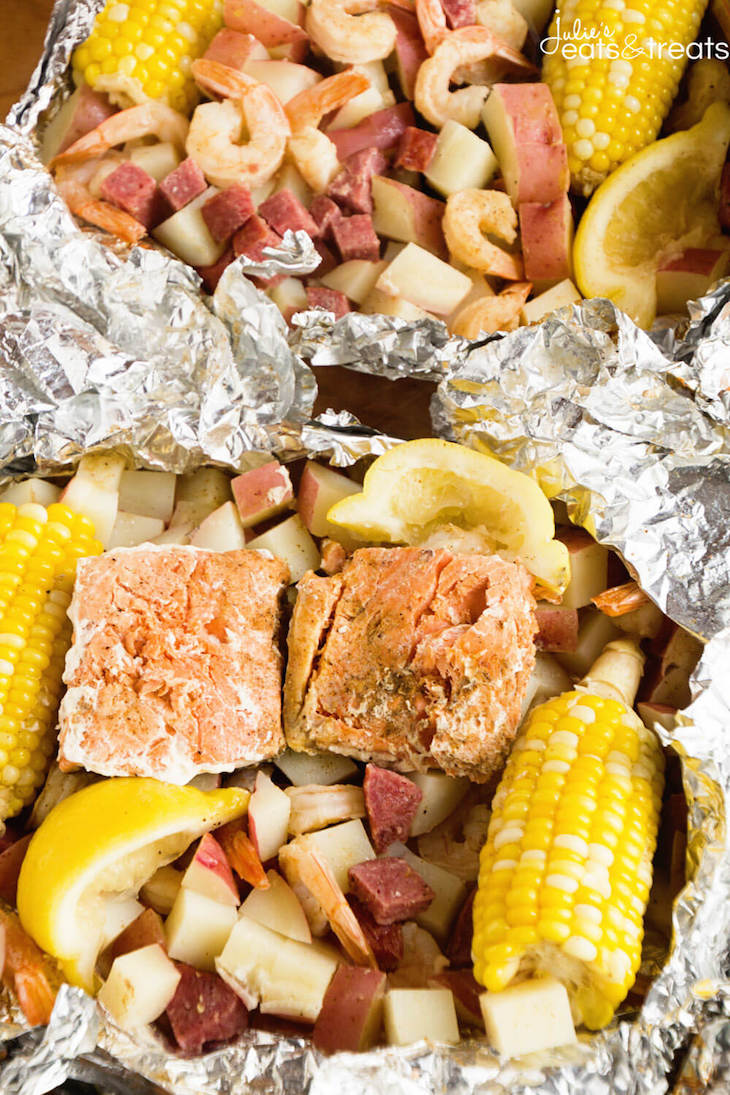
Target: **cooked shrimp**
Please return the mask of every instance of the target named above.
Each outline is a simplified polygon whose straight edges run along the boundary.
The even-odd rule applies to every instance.
[[[452,93],[449,86],[457,69],[491,58],[497,58],[517,68],[530,70],[534,67],[519,53],[494,36],[485,26],[469,26],[450,32],[436,45],[433,55],[422,63],[417,74],[414,96],[414,102],[417,109],[430,123],[439,128],[450,118],[473,130],[479,122],[481,109],[488,93],[486,86],[469,86]]]
[[[15,992],[22,1011],[31,1025],[47,1025],[50,1019],[60,979],[53,969],[51,962],[24,930],[17,915],[5,906],[0,904],[0,930],[4,937],[4,960],[2,968],[2,980],[6,987]]]
[[[515,282],[494,297],[485,297],[468,305],[456,316],[451,325],[452,333],[468,338],[476,338],[484,334],[490,334],[499,331],[510,331],[516,329],[519,324],[519,314],[522,307],[527,300],[532,289],[532,284]]]
[[[432,55],[438,45],[449,33],[443,7],[439,0],[416,0],[416,14],[419,26],[427,51]]]
[[[316,194],[325,190],[340,168],[336,147],[326,134],[318,129],[322,118],[368,88],[371,84],[365,74],[352,71],[345,71],[324,79],[314,87],[304,90],[289,100],[284,109],[291,125],[292,136],[289,142],[289,154],[308,185]]]
[[[418,854],[424,859],[451,872],[465,882],[476,881],[479,871],[479,854],[486,841],[490,814],[488,807],[483,803],[467,803],[434,829],[418,838]]]
[[[303,882],[300,876],[299,864],[296,855],[290,858],[287,854],[288,844],[279,849],[279,867],[287,882],[299,901],[308,922],[312,936],[320,938],[329,932],[329,923],[322,907]]]
[[[212,184],[222,187],[240,183],[252,188],[260,186],[273,176],[282,164],[290,131],[286,117],[278,100],[271,90],[263,84],[256,84],[242,98],[205,103],[197,107],[191,120],[186,146],[187,153],[195,161]],[[244,144],[239,143],[245,123],[250,139]]]
[[[284,869],[288,881],[290,874],[294,874],[320,904],[334,933],[349,956],[358,964],[377,968],[373,952],[353,911],[347,901],[327,862],[311,837],[303,836],[295,839],[279,850],[280,865],[284,856]]]
[[[148,233],[146,227],[129,214],[105,201],[94,198],[89,188],[99,171],[102,161],[98,156],[83,162],[59,166],[55,172],[55,179],[58,190],[72,213],[88,223],[105,230],[127,243],[136,243]]]
[[[259,81],[232,67],[217,61],[206,58],[201,58],[193,62],[191,69],[191,73],[197,84],[206,95],[220,98],[243,99],[250,90],[259,85]]]
[[[327,786],[306,785],[287,788],[286,793],[292,802],[288,826],[288,832],[296,835],[321,829],[336,822],[364,817],[366,813],[362,788],[348,785],[333,785]]]
[[[375,10],[377,0],[312,0],[307,12],[305,27],[311,38],[330,59],[344,63],[364,63],[385,58],[393,51],[396,39],[396,26],[387,13]]]
[[[490,241],[486,234],[512,245],[517,235],[517,215],[508,197],[504,192],[493,190],[465,189],[448,197],[442,223],[446,243],[453,258],[483,273],[516,281],[523,276],[523,264],[520,257],[509,253]]]
[[[270,889],[270,883],[255,847],[244,829],[243,821],[233,821],[225,825],[216,831],[216,838],[219,842],[232,868],[239,876],[243,880],[258,889]]]
[[[159,100],[149,100],[141,104],[133,106],[112,115],[95,128],[81,137],[53,160],[51,166],[85,160],[91,157],[102,155],[115,146],[144,137],[154,136],[161,142],[173,143],[180,152],[184,149],[186,136],[188,132],[188,119]]]

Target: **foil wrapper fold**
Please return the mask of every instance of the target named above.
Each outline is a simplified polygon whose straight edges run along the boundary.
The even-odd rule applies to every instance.
[[[730,339],[727,283],[695,304],[687,327],[642,333],[607,301],[586,302],[533,327],[471,343],[449,336],[443,323],[350,314],[336,322],[323,312],[301,313],[289,334],[277,310],[244,275],[305,272],[316,260],[307,239],[295,234],[259,265],[241,258],[226,270],[214,298],[203,300],[195,271],[153,248],[117,249],[75,224],[35,156],[38,121],[55,96],[66,94],[69,54],[88,31],[102,0],[58,0],[32,84],[0,132],[0,462],[3,477],[36,468],[45,473],[67,469],[87,450],[121,448],[137,466],[182,471],[210,462],[240,471],[252,451],[271,450],[287,459],[306,454],[344,466],[397,444],[343,412],[312,417],[316,388],[310,365],[342,365],[390,379],[406,376],[440,382],[432,407],[435,432],[494,453],[540,480],[551,495],[565,499],[571,518],[621,553],[646,590],[673,618],[709,642],[694,678],[693,702],[666,740],[680,756],[689,808],[688,883],[675,905],[673,945],[638,1014],[625,1013],[610,1029],[554,1053],[513,1061],[500,1060],[481,1042],[449,1047],[417,1046],[324,1058],[305,1040],[251,1030],[237,1043],[195,1060],[178,1056],[150,1034],[132,1036],[117,1029],[78,988],[63,987],[48,1029],[28,1032],[15,1002],[0,996],[0,1030],[12,1051],[0,1065],[2,1095],[42,1095],[68,1076],[103,1083],[106,1090],[143,1093],[156,1087],[180,1095],[242,1095],[246,1093],[452,1093],[458,1095],[558,1095],[579,1090],[616,1095],[667,1091],[673,1060],[695,1037],[681,1074],[713,1080],[714,1057],[724,1060],[730,1045],[725,1015],[730,896],[730,858],[725,846],[730,767],[727,727],[730,723],[730,513],[727,344]]]

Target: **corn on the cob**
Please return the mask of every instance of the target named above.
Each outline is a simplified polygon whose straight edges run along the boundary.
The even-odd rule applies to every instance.
[[[548,974],[566,984],[575,1021],[597,1030],[608,1022],[633,982],[640,963],[644,913],[649,894],[663,784],[663,754],[658,740],[630,708],[644,661],[635,643],[627,639],[610,643],[580,687],[535,708],[514,747],[494,799],[487,842],[481,854],[479,883],[474,905],[473,959],[476,979],[494,993],[530,976]]]
[[[223,0],[109,0],[96,19],[89,38],[75,50],[73,58],[74,79],[77,84],[84,82],[95,88],[101,76],[120,76],[136,82],[146,97],[165,100],[171,107],[185,113],[197,103],[199,97],[190,72],[193,60],[201,56],[222,24]]]
[[[707,4],[705,0],[690,0],[679,4],[650,0],[603,0],[570,0],[560,4],[547,35],[551,42],[542,70],[543,80],[550,86],[560,117],[567,149],[573,190],[587,196],[630,155],[654,141],[674,99],[687,61],[686,47],[695,39]],[[576,40],[569,43],[576,56],[565,56],[568,46],[565,36],[572,34],[575,26]]]
[[[76,563],[80,557],[101,552],[102,546],[95,539],[91,521],[58,502],[46,508],[31,502],[17,507],[8,503],[0,504],[0,825],[30,802],[42,783],[55,747],[55,726],[65,655],[71,639],[71,627],[66,611],[70,602]]]

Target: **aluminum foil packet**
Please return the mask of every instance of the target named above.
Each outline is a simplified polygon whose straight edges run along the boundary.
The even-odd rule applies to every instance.
[[[709,642],[694,678],[694,702],[665,741],[680,755],[689,807],[688,883],[675,905],[673,945],[640,1010],[570,1047],[531,1059],[499,1061],[482,1042],[446,1049],[424,1045],[324,1058],[306,1040],[251,1030],[239,1043],[194,1060],[175,1055],[151,1035],[131,1037],[113,1026],[81,991],[63,986],[48,1029],[29,1032],[16,1003],[3,997],[0,1031],[12,1052],[0,1066],[2,1095],[43,1095],[67,1076],[102,1083],[106,1091],[194,1093],[293,1092],[452,1092],[457,1095],[663,1092],[675,1056],[702,1029],[713,1054],[725,1045],[717,1029],[726,995],[730,859],[725,848],[730,759],[725,729],[730,721],[730,542],[730,506],[726,342],[730,337],[726,285],[698,302],[686,327],[640,332],[608,302],[587,302],[532,328],[472,342],[449,337],[443,324],[351,315],[336,322],[321,313],[303,314],[289,335],[277,311],[246,279],[243,258],[227,270],[214,298],[204,301],[193,270],[147,246],[118,250],[73,222],[36,157],[38,121],[55,97],[64,95],[70,51],[87,33],[102,0],[58,0],[45,48],[29,89],[0,132],[0,462],[5,476],[39,468],[43,474],[68,468],[84,451],[120,447],[137,466],[182,471],[210,462],[240,471],[259,450],[275,451],[285,459],[308,453],[344,466],[398,442],[364,428],[347,412],[311,418],[317,386],[308,365],[343,365],[393,379],[411,375],[441,382],[433,404],[434,432],[492,452],[539,479],[550,495],[564,499],[572,519],[618,550],[649,593],[673,618]],[[313,257],[306,238],[292,237],[264,272],[309,270]]]

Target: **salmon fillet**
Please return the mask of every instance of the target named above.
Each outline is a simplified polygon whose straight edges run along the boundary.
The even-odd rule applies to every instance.
[[[522,565],[493,556],[414,548],[369,548],[357,550],[338,574],[321,578],[310,572],[300,582],[288,638],[289,658],[284,693],[284,725],[288,746],[299,751],[329,750],[390,765],[403,771],[439,767],[448,774],[483,782],[500,769],[517,729],[528,680],[534,667],[535,604],[529,574]]]
[[[281,656],[277,643],[282,593],[289,575],[285,564],[249,550],[217,552],[189,547],[144,545],[80,560],[69,614],[74,626],[74,642],[67,655],[64,679],[68,687],[60,709],[59,765],[66,771],[78,766],[109,776],[145,775],[184,785],[198,773],[231,770],[276,756],[284,746],[281,722]]]

